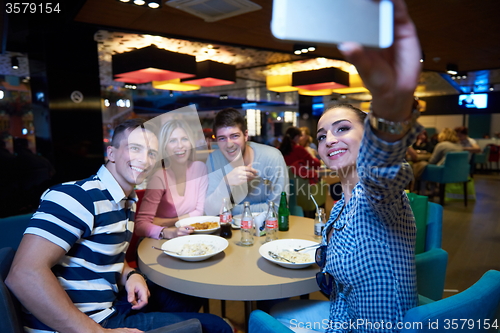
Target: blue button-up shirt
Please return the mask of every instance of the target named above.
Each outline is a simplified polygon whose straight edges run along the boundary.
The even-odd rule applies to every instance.
[[[346,205],[344,197],[335,204],[323,233],[323,243],[326,243],[328,233],[334,228],[331,238],[328,243],[325,271],[331,274],[335,280],[331,298],[330,318],[328,332],[394,332],[402,322],[405,312],[416,306],[418,301],[416,283],[415,255],[416,225],[404,188],[413,178],[411,167],[404,160],[407,149],[415,140],[422,127],[418,125],[399,141],[391,143],[385,142],[376,136],[367,122],[365,122],[365,131],[357,162],[359,181],[352,191],[352,197]]]

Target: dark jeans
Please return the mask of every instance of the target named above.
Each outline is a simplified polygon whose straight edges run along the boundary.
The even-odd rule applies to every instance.
[[[121,292],[115,303],[116,312],[110,317],[102,322],[101,325],[106,328],[134,328],[145,331],[151,330],[193,318],[200,320],[204,332],[217,333],[232,333],[231,329],[227,323],[219,317],[211,314],[198,313],[204,299],[178,293],[158,286],[148,281],[148,285],[151,295],[147,306],[140,310],[132,310],[130,305],[127,301],[127,296],[125,291]]]

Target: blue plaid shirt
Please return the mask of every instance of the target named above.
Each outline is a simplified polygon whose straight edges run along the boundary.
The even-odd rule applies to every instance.
[[[384,142],[374,134],[369,124],[365,121],[365,131],[357,162],[359,181],[353,189],[351,198],[344,209],[345,199],[339,200],[333,208],[323,235],[323,243],[326,244],[327,236],[333,226],[333,235],[328,244],[325,271],[331,274],[335,280],[333,291],[331,295],[330,319],[327,332],[398,332],[397,325],[401,323],[406,312],[411,308],[417,306],[418,298],[416,284],[415,249],[416,229],[414,217],[404,190],[413,177],[412,168],[404,161],[407,148],[415,141],[416,135],[423,129],[419,124],[414,128],[401,140],[393,143]]]

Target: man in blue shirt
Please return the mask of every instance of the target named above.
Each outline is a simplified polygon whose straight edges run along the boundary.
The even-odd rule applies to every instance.
[[[6,283],[27,310],[23,319],[24,327],[32,332],[139,332],[153,329],[192,318],[198,318],[208,332],[230,332],[228,325],[220,318],[207,314],[179,312],[175,313],[164,313],[168,311],[185,310],[182,298],[172,292],[147,283],[143,275],[129,267],[124,258],[133,231],[136,196],[133,188],[145,179],[155,165],[158,153],[158,141],[156,135],[145,127],[142,120],[132,119],[115,128],[111,146],[107,148],[108,162],[93,176],[84,180],[57,185],[45,192],[19,247]],[[122,298],[117,297],[122,285],[125,291]],[[150,287],[158,289],[150,298]]]
[[[288,171],[283,157],[279,150],[273,147],[248,141],[248,132],[245,119],[236,109],[228,108],[217,113],[214,122],[214,132],[219,149],[211,153],[207,160],[207,167],[209,175],[209,182],[205,204],[205,214],[210,215],[219,215],[223,197],[230,197],[234,205],[232,209],[232,214],[241,214],[243,210],[243,201],[250,201],[251,212],[258,212],[267,211],[269,201],[273,201],[278,207],[281,193],[284,190],[288,195]]]

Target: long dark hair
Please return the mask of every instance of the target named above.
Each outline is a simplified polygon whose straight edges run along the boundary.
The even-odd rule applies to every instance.
[[[299,137],[302,133],[302,132],[299,128],[295,127],[292,126],[287,129],[284,137],[279,148],[279,149],[283,155],[284,156],[288,155],[293,149],[293,145],[294,147],[293,139],[298,135]]]

